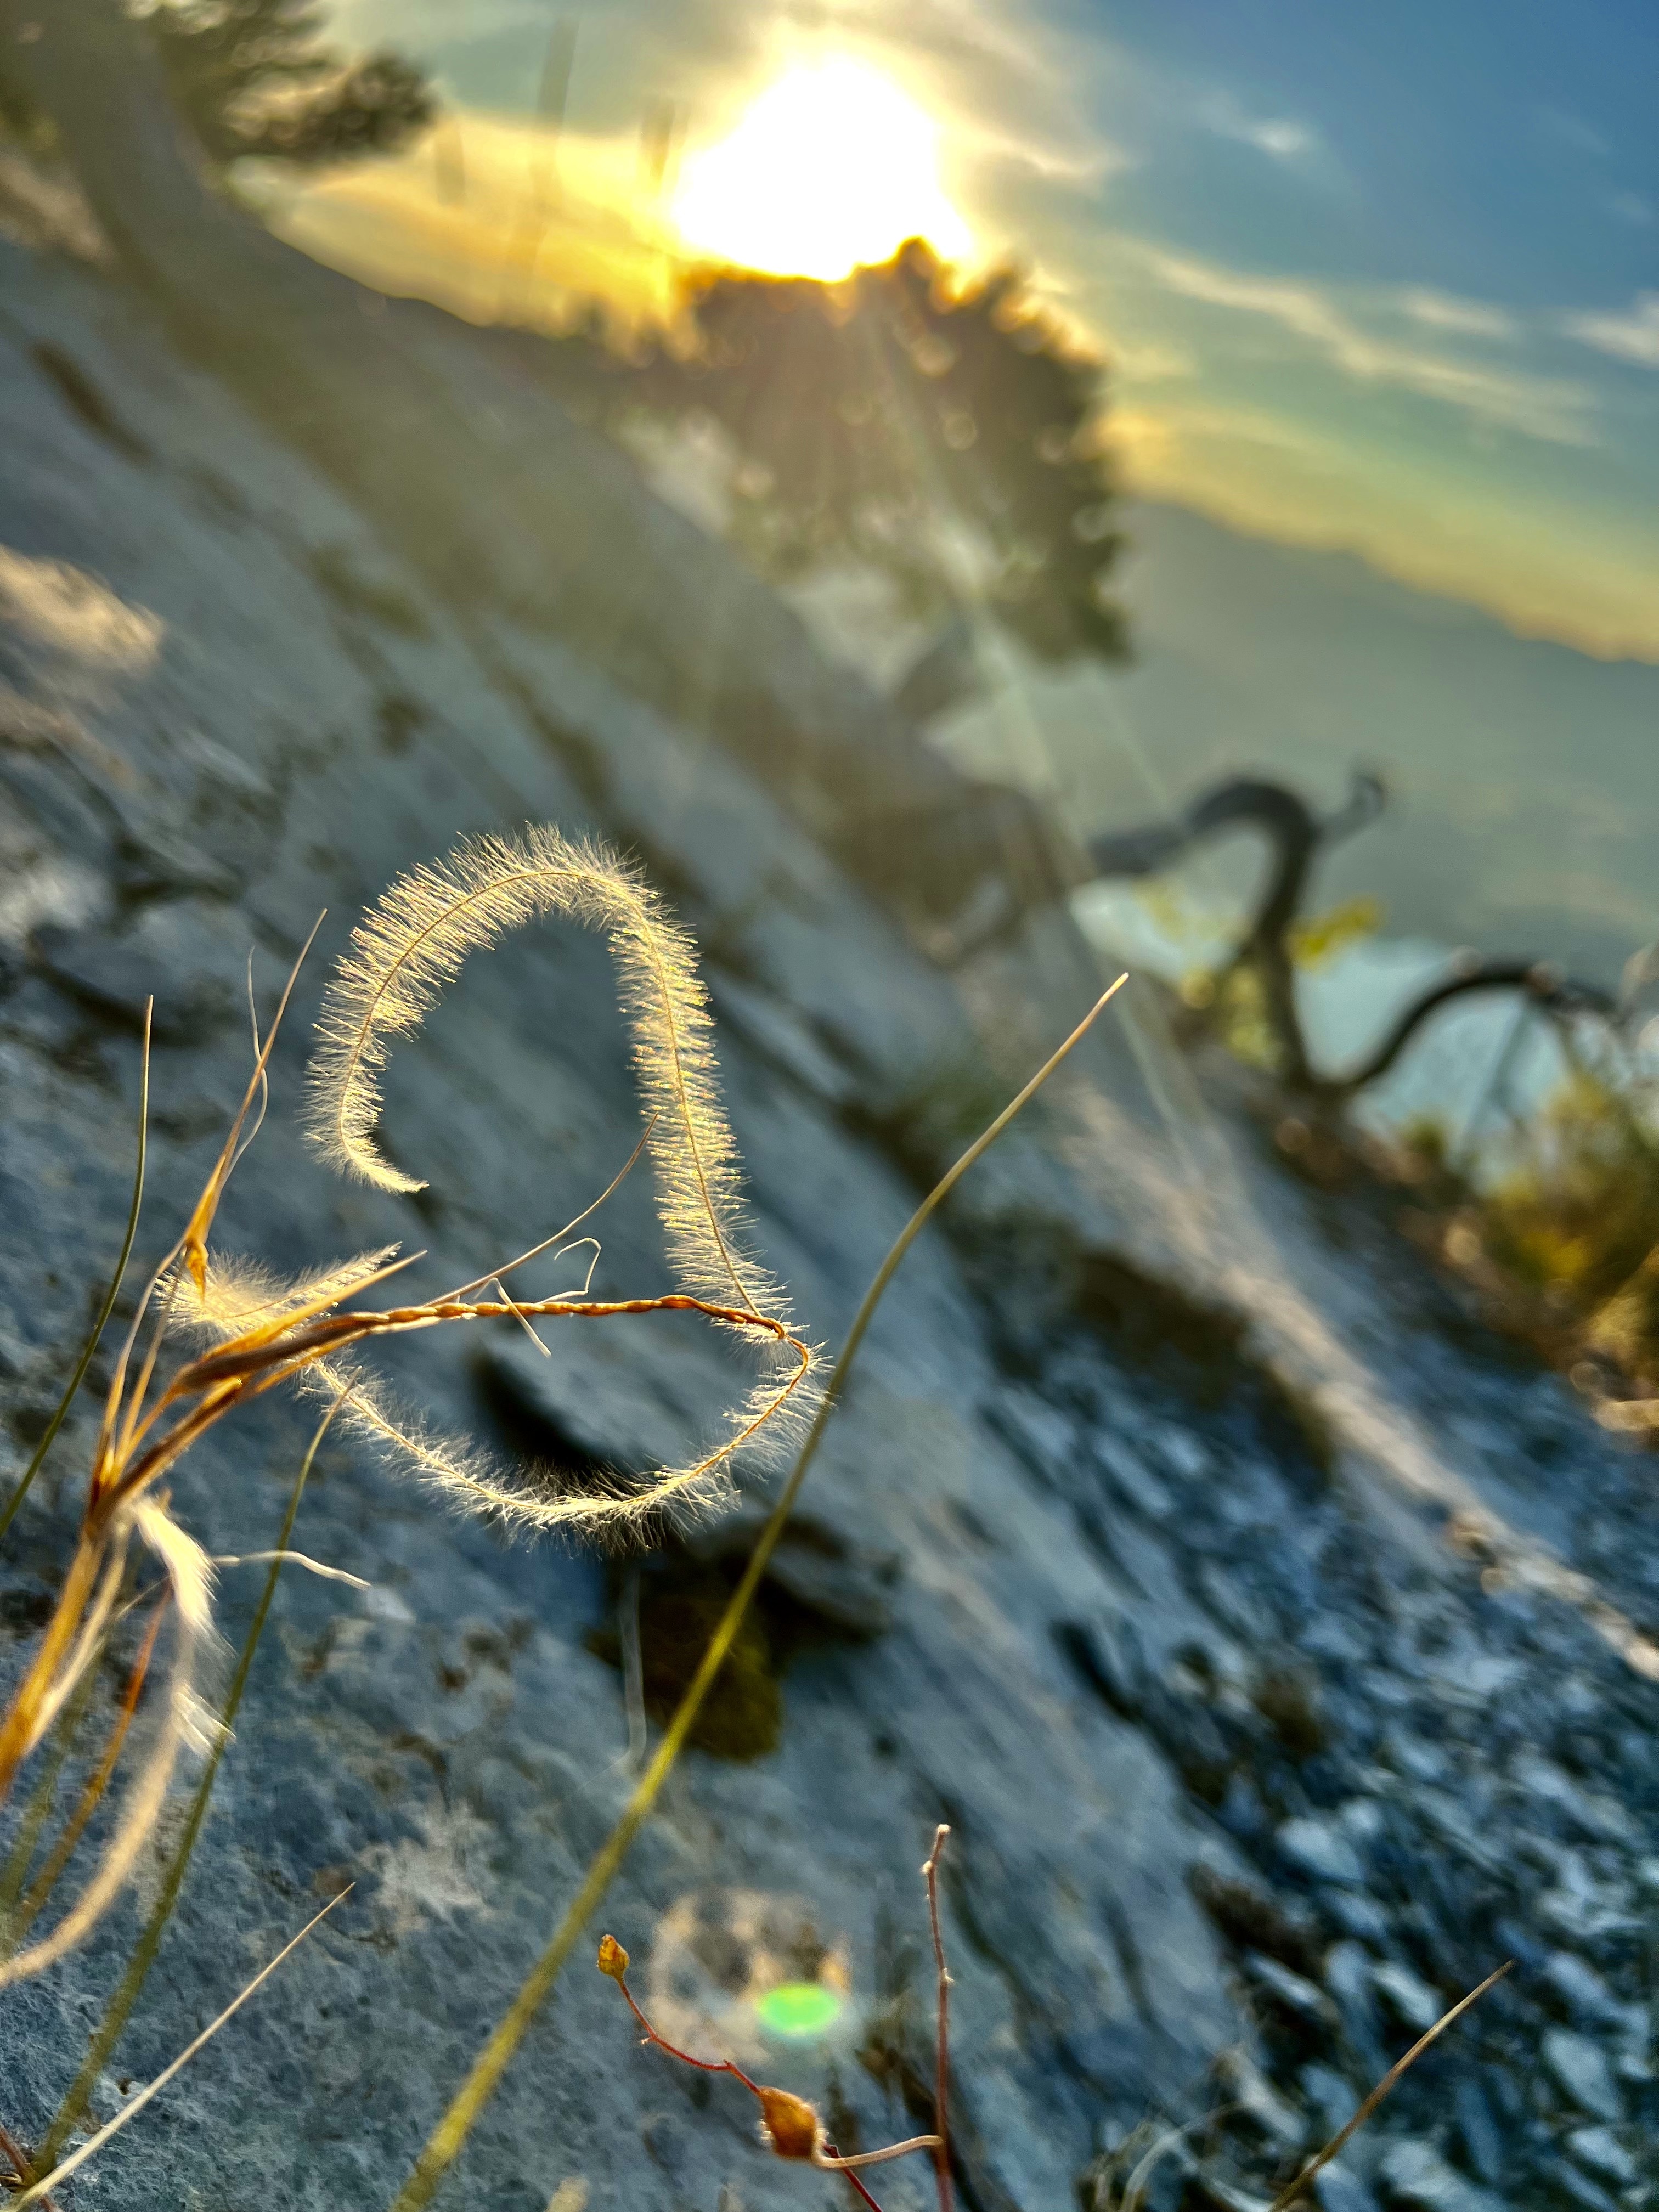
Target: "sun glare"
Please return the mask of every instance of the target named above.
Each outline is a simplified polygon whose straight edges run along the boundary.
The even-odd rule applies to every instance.
[[[672,212],[688,246],[733,264],[768,273],[835,281],[859,264],[884,261],[907,238],[923,235],[947,258],[961,258],[971,244],[966,226],[944,192],[938,173],[935,125],[896,85],[874,70],[851,59],[838,59],[787,73],[757,98],[726,138],[687,162]]]

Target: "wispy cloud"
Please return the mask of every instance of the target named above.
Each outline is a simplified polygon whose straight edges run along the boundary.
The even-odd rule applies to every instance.
[[[1200,374],[1200,363],[1189,349],[1152,338],[1118,338],[1110,346],[1110,364],[1117,377],[1144,385],[1194,379]]]
[[[1557,444],[1584,446],[1597,442],[1590,420],[1595,395],[1579,383],[1492,369],[1372,337],[1316,285],[1292,280],[1263,278],[1153,250],[1147,256],[1153,276],[1166,290],[1206,305],[1266,319],[1297,337],[1356,382],[1391,386],[1455,408],[1490,427],[1507,428],[1524,436]]]
[[[1564,326],[1569,336],[1610,356],[1650,368],[1659,369],[1659,292],[1638,293],[1629,314],[1579,313],[1565,317]]]
[[[1452,334],[1503,340],[1513,339],[1517,334],[1518,325],[1510,313],[1490,303],[1456,297],[1426,289],[1413,288],[1399,295],[1398,304],[1404,315],[1425,326]]]
[[[1241,123],[1232,134],[1274,159],[1288,160],[1312,151],[1317,144],[1317,137],[1310,126],[1288,118],[1267,118]]]
[[[1156,88],[1177,112],[1183,108],[1205,129],[1217,136],[1242,143],[1279,161],[1290,161],[1322,150],[1321,133],[1307,121],[1288,115],[1264,115],[1249,110],[1230,91],[1209,86],[1194,97],[1190,88],[1164,86]]]
[[[1537,121],[1547,135],[1575,151],[1595,159],[1606,159],[1613,151],[1606,137],[1581,114],[1543,106],[1537,110]]]

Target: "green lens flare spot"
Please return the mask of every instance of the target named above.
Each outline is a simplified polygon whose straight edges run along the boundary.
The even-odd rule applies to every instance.
[[[755,1999],[755,2008],[763,2027],[772,2034],[793,2039],[811,2038],[822,2034],[833,2026],[842,2010],[842,1998],[836,1991],[821,1984],[799,1982],[778,1984]]]

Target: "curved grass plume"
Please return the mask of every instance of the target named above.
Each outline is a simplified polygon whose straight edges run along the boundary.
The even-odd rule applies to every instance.
[[[611,853],[531,829],[520,842],[478,840],[394,884],[360,926],[327,996],[313,1084],[312,1121],[335,1163],[395,1189],[416,1187],[381,1160],[371,1139],[388,1037],[416,1028],[466,956],[540,913],[568,914],[606,930],[616,954],[670,1255],[683,1289],[667,1297],[605,1300],[567,1297],[532,1301],[456,1294],[382,1310],[341,1310],[404,1266],[382,1250],[285,1282],[256,1267],[210,1255],[208,1243],[221,1197],[263,1114],[270,1058],[295,975],[262,1042],[244,1097],[184,1231],[149,1277],[112,1368],[76,1546],[46,1628],[0,1721],[0,1798],[86,1682],[121,1603],[135,1545],[161,1564],[174,1623],[173,1663],[160,1723],[94,1871],[76,1902],[38,1942],[0,1960],[0,1986],[40,1972],[76,1944],[118,1895],[163,1806],[181,1745],[203,1734],[196,1685],[198,1662],[212,1639],[212,1563],[170,1514],[162,1481],[199,1439],[240,1407],[290,1381],[323,1398],[375,1442],[393,1449],[453,1503],[520,1526],[624,1529],[661,1506],[708,1507],[728,1492],[732,1459],[805,1404],[815,1355],[791,1328],[778,1288],[742,1247],[736,1149],[718,1096],[708,1008],[690,940],[646,886]],[[352,1353],[371,1339],[469,1321],[644,1317],[665,1311],[695,1312],[763,1351],[768,1370],[719,1437],[687,1464],[612,1494],[510,1482],[465,1448],[451,1446],[394,1413]],[[211,1347],[167,1370],[165,1354],[181,1329],[208,1338]]]

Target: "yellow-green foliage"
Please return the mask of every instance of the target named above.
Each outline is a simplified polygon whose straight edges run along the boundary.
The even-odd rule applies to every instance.
[[[1402,1152],[1426,1175],[1444,1173],[1449,1169],[1452,1150],[1450,1133],[1443,1118],[1432,1111],[1424,1111],[1411,1117],[1400,1129],[1398,1141]]]
[[[1260,972],[1253,963],[1244,960],[1217,981],[1211,1002],[1210,1019],[1223,1043],[1240,1061],[1275,1076],[1283,1072],[1285,1049],[1270,1016],[1267,996]]]
[[[1639,1101],[1586,1071],[1575,1072],[1537,1119],[1514,1166],[1490,1188],[1480,1206],[1480,1237],[1489,1258],[1519,1283],[1542,1294],[1564,1312],[1588,1319],[1628,1296],[1659,1241],[1659,1138],[1643,1118]]]
[[[641,1594],[639,1620],[642,1698],[645,1711],[659,1726],[668,1725],[693,1679],[732,1595],[732,1581],[720,1567],[712,1565],[684,1570],[666,1582],[650,1577]],[[783,1712],[781,1688],[772,1641],[763,1617],[751,1608],[741,1623],[688,1735],[690,1744],[720,1758],[747,1760],[775,1750],[781,1738]],[[591,1632],[587,1647],[611,1665],[622,1664],[621,1643],[614,1630]]]
[[[1330,962],[1353,945],[1378,933],[1386,915],[1382,902],[1370,896],[1358,896],[1318,915],[1299,921],[1287,932],[1286,945],[1293,964],[1301,969],[1314,969]]]
[[[1650,1384],[1659,1384],[1659,1243],[1656,1243],[1640,1267],[1595,1313],[1585,1332],[1585,1348],[1601,1355],[1627,1374]]]

